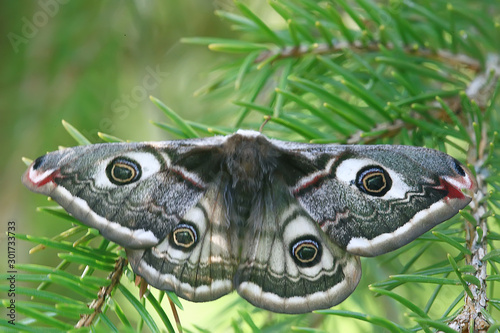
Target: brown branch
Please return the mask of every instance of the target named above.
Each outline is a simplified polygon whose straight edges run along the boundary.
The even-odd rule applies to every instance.
[[[101,287],[96,297],[89,306],[89,308],[94,310],[94,313],[82,315],[75,328],[87,327],[91,325],[94,320],[101,312],[102,308],[105,303],[108,296],[110,296],[113,291],[117,286],[123,273],[123,269],[128,263],[127,259],[120,257],[116,262],[115,267],[108,277],[108,280],[112,280],[111,281],[110,285]]]
[[[487,58],[485,71],[481,73],[473,80],[469,86],[466,91],[467,96],[472,100],[475,100],[478,105],[483,109],[486,108],[489,101],[500,78],[500,56],[497,54],[490,54]]]
[[[175,303],[171,300],[171,298],[167,295],[168,300],[170,305],[175,319],[176,325],[177,328],[179,333],[183,333],[183,330],[177,310]]]
[[[467,247],[473,254],[466,256],[466,264],[471,265],[475,268],[474,276],[480,281],[480,285],[469,284],[469,288],[472,292],[473,298],[465,294],[464,306],[456,318],[449,323],[449,327],[464,333],[470,331],[470,327],[474,327],[474,332],[486,333],[490,325],[480,310],[487,308],[488,299],[486,292],[487,263],[482,260],[487,252],[487,237],[488,227],[487,223],[488,209],[486,197],[489,193],[485,179],[486,167],[483,162],[488,158],[486,150],[488,140],[485,125],[479,141],[472,144],[467,161],[476,168],[478,188],[470,205],[472,214],[476,222],[476,226],[467,221],[465,223]],[[491,98],[494,88],[499,83],[500,73],[500,59],[497,55],[493,55],[488,58],[486,71],[478,76],[470,85],[466,92],[469,98],[476,101],[481,110],[486,109]],[[475,138],[472,123],[475,119],[470,119],[469,130],[471,138]]]
[[[312,54],[318,55],[339,53],[348,50],[358,53],[371,52],[379,52],[382,45],[384,49],[394,50],[394,45],[391,43],[382,44],[376,41],[364,43],[359,41],[351,43],[343,41],[341,42],[324,43],[316,44],[284,47],[277,50],[264,51],[256,58],[255,63],[261,62],[273,57],[273,62],[279,59],[290,58],[296,58]],[[446,50],[432,50],[424,48],[416,48],[412,46],[407,46],[402,49],[405,53],[421,57],[438,60],[445,64],[456,66],[464,66],[476,72],[481,71],[481,63],[475,59],[463,54],[454,54]]]
[[[356,52],[375,52],[380,51],[380,44],[376,42],[366,43],[357,41],[353,43],[341,42],[333,44],[315,44],[312,46],[301,46],[285,47],[277,51],[263,51],[255,61],[257,63],[265,60],[270,57],[275,57],[279,52],[279,56],[274,60],[292,57],[299,57],[309,54],[328,54],[350,50]],[[418,49],[411,47],[407,47],[402,49],[409,54],[438,60],[449,65],[460,66],[466,67],[476,72],[481,71],[481,65],[479,61],[462,54],[454,54],[448,51],[442,50],[433,51],[428,49]],[[364,136],[365,131],[358,131],[341,141],[348,144],[372,143],[382,138],[388,138],[396,136],[404,129],[412,129],[416,127],[399,119],[389,123],[377,124],[372,131],[381,133],[376,135]],[[471,99],[475,99],[479,105],[485,105],[487,102],[483,96],[490,96],[495,86],[489,70],[487,70],[476,78],[469,86],[466,93]],[[460,96],[455,96],[445,100],[456,114],[461,114]],[[498,69],[498,57],[495,55],[494,57],[490,56],[487,68]],[[394,49],[393,45],[389,43],[383,46],[387,49]],[[420,118],[420,114],[414,113],[410,117]],[[440,107],[438,102],[435,102],[436,107]],[[443,110],[442,115],[447,116]],[[500,69],[495,72],[500,73]]]
[[[488,229],[486,216],[487,210],[487,204],[485,200],[482,200],[487,192],[487,187],[484,181],[484,177],[479,174],[477,178],[478,184],[478,190],[475,194],[473,202],[471,203],[472,213],[476,221],[478,221],[477,227],[473,225],[469,222],[465,222],[467,248],[471,250],[472,254],[466,257],[466,264],[471,265],[475,268],[475,272],[474,276],[480,281],[480,285],[468,284],[470,290],[474,298],[471,298],[466,292],[465,297],[464,306],[461,312],[454,320],[450,322],[449,327],[464,333],[469,332],[469,327],[474,327],[474,332],[485,333],[488,329],[490,325],[481,312],[481,309],[486,309],[488,301],[486,293],[486,287],[487,265],[482,260],[487,252],[487,245],[486,238]],[[480,228],[482,232],[478,233],[477,229]]]
[[[410,124],[405,123],[402,119],[397,119],[391,123],[387,123],[377,124],[372,130],[372,131],[381,133],[377,135],[363,136],[366,132],[362,131],[358,131],[348,137],[345,141],[345,143],[350,144],[368,144],[373,143],[382,138],[389,138],[397,136],[404,128],[409,129],[415,127]]]

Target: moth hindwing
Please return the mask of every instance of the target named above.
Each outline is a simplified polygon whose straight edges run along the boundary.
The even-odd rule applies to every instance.
[[[32,191],[50,196],[76,218],[125,248],[133,270],[155,288],[173,291],[183,298],[194,301],[210,301],[235,290],[252,304],[275,312],[302,313],[330,307],[343,301],[355,288],[360,278],[361,270],[358,256],[374,256],[399,248],[453,215],[468,204],[472,198],[463,191],[473,192],[476,186],[470,171],[450,156],[430,149],[402,146],[380,145],[371,146],[303,144],[269,139],[258,132],[240,130],[231,136],[160,142],[100,144],[70,148],[50,153],[35,160],[22,177],[23,183]]]

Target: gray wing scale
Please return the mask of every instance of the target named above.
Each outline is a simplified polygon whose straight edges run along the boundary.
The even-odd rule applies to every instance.
[[[361,274],[359,259],[346,253],[330,241],[317,224],[296,202],[289,192],[282,191],[287,187],[274,184],[275,190],[271,197],[275,200],[271,211],[265,208],[253,217],[256,221],[250,220],[250,226],[260,225],[259,229],[250,227],[242,243],[243,247],[239,266],[235,278],[235,287],[239,294],[253,304],[276,312],[299,313],[330,307],[343,301],[357,287]],[[303,241],[313,241],[319,248],[314,260],[303,263],[294,257],[293,246]]]
[[[211,187],[199,202],[185,214],[178,225],[192,226],[194,233],[193,243],[186,247],[178,246],[171,233],[157,245],[151,248],[139,250],[127,250],[127,254],[134,271],[145,278],[148,283],[160,289],[171,290],[181,297],[194,301],[205,301],[215,299],[233,290],[233,277],[238,261],[238,239],[234,229],[228,228],[225,212],[214,187]]]
[[[366,256],[373,256],[389,252],[406,244],[438,224],[454,215],[472,199],[461,190],[472,191],[475,186],[472,174],[451,157],[443,153],[428,149],[402,146],[345,146],[286,144],[287,149],[309,160],[318,170],[313,176],[309,175],[295,181],[292,190],[302,206],[336,244],[354,254]],[[369,173],[382,175],[387,182],[385,191],[374,194],[360,190],[359,178],[363,175],[363,170]]]
[[[189,151],[189,148],[178,148],[179,142],[175,145],[139,143],[120,143],[116,144],[103,144],[72,148],[50,153],[37,160],[24,176],[23,181],[30,189],[50,196],[76,218],[99,230],[107,238],[127,248],[139,248],[155,245],[169,234],[184,214],[200,200],[204,192],[206,184],[196,177],[185,180],[187,172],[183,174],[172,166],[169,150]],[[117,157],[124,157],[140,165],[140,178],[135,182],[121,186],[111,183],[106,175],[108,165]]]

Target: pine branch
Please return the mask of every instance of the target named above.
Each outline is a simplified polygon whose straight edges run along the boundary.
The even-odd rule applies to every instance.
[[[487,241],[486,241],[488,229],[487,220],[485,217],[487,214],[487,203],[484,199],[488,191],[486,183],[483,175],[478,174],[477,179],[478,185],[478,189],[474,196],[474,200],[472,205],[472,215],[477,222],[477,226],[467,221],[465,223],[467,247],[472,253],[471,255],[466,257],[466,264],[474,267],[475,271],[474,275],[479,283],[479,285],[473,284],[468,285],[473,297],[469,296],[466,292],[463,308],[458,316],[450,322],[449,327],[458,331],[466,333],[473,326],[474,332],[483,333],[489,329],[490,325],[482,313],[482,310],[486,310],[488,299],[486,292],[487,262],[483,262],[483,258],[487,252]]]
[[[490,101],[495,85],[498,80],[498,75],[490,73],[500,73],[499,62],[498,56],[493,54],[489,56],[487,70],[483,71],[469,86],[466,91],[467,96],[473,100],[479,100],[478,104],[482,105],[482,109],[486,108],[486,103]],[[357,131],[340,142],[350,144],[369,144],[384,138],[391,138],[397,136],[403,130],[411,130],[416,128],[417,124],[410,124],[400,119],[396,119],[385,123],[378,123],[369,131]],[[423,50],[426,52],[418,52],[419,55],[434,59],[438,59],[443,62],[457,66],[465,66],[477,73],[482,69],[479,62],[465,55],[459,55],[453,54],[447,51],[439,51],[435,54],[430,50]],[[455,115],[459,115],[462,111],[459,95],[444,99]],[[365,48],[361,43],[357,43],[356,50],[363,51],[378,51],[376,46]],[[410,113],[409,118],[418,119],[422,119],[418,112],[414,111]],[[415,50],[408,48],[404,50],[411,54],[416,54]],[[394,108],[393,103],[388,103],[388,108]],[[437,101],[432,104],[437,107],[441,107]],[[338,52],[345,48],[340,46]],[[441,118],[441,115],[435,115],[436,118]],[[345,49],[354,50],[346,46]],[[294,56],[300,56],[297,52]],[[263,55],[256,58],[259,59],[263,57]]]
[[[315,43],[311,45],[290,46],[261,52],[255,60],[255,63],[260,63],[271,59],[275,61],[288,58],[299,58],[308,55],[330,55],[350,51],[358,53],[375,52],[379,52],[383,50],[394,50],[395,46],[391,43],[384,44],[378,41],[371,41],[368,43],[360,41],[352,41],[354,42],[332,40],[330,43]],[[446,50],[434,50],[423,48],[416,46],[407,45],[397,50],[413,56],[436,60],[452,66],[463,66],[475,72],[480,71],[482,67],[478,60],[464,54],[456,54]]]
[[[109,274],[108,279],[112,282],[107,286],[101,287],[97,295],[97,298],[93,300],[88,308],[94,311],[90,314],[84,314],[75,326],[75,328],[87,327],[91,325],[99,314],[102,312],[102,308],[106,302],[108,297],[113,293],[119,283],[122,276],[124,267],[129,263],[126,258],[120,257],[116,262],[114,270]]]
[[[449,327],[461,332],[469,332],[471,328],[476,332],[481,333],[487,332],[491,324],[482,312],[487,309],[488,301],[486,284],[487,272],[487,261],[482,260],[488,252],[487,243],[488,228],[487,219],[489,212],[487,199],[489,195],[487,176],[489,168],[486,162],[489,156],[487,151],[488,139],[485,126],[478,138],[474,130],[474,119],[468,118],[472,121],[468,125],[470,138],[477,138],[469,151],[467,161],[475,168],[478,189],[471,204],[471,213],[475,223],[465,221],[467,248],[471,251],[471,255],[466,256],[466,264],[474,266],[475,271],[474,276],[480,284],[468,284],[473,297],[467,294],[465,296],[464,306],[455,319],[450,322]],[[472,82],[467,90],[467,95],[471,100],[479,102],[478,106],[483,114],[486,110],[488,101],[493,103],[492,96],[499,84],[500,72],[500,56],[491,54],[485,71]]]

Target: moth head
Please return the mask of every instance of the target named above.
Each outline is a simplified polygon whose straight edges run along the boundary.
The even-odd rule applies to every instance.
[[[238,131],[237,133],[228,137],[223,144],[223,150],[226,157],[226,165],[228,172],[244,181],[250,181],[257,177],[261,179],[266,174],[274,170],[276,166],[276,160],[281,152],[263,135],[258,132],[252,131]]]

